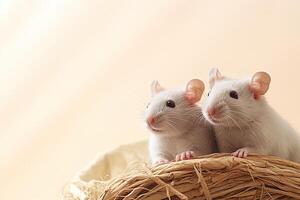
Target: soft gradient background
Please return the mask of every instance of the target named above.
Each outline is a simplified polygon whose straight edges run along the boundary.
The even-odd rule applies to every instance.
[[[299,105],[300,41],[300,1],[296,0],[277,1],[273,0],[226,1],[202,0],[181,1],[171,0],[143,1],[87,0],[0,0],[0,179],[0,199],[52,200],[57,199],[65,183],[98,153],[122,144],[146,138],[148,134],[142,123],[142,112],[149,98],[149,84],[154,79],[158,79],[166,88],[184,84],[191,78],[200,78],[207,82],[207,70],[212,66],[218,66],[224,74],[235,77],[251,74],[259,70],[266,70],[272,75],[273,81],[268,96],[269,102],[300,131]]]

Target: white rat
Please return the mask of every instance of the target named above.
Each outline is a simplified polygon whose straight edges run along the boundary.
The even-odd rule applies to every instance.
[[[189,159],[197,155],[202,155],[216,152],[216,144],[214,136],[211,132],[212,128],[209,123],[206,123],[202,115],[201,108],[195,104],[201,99],[201,97],[204,90],[204,85],[202,81],[194,79],[189,82],[185,88],[181,88],[168,90],[163,89],[157,81],[154,81],[151,86],[152,98],[145,112],[145,121],[148,127],[151,131],[149,142],[149,148],[151,160],[153,165],[169,162],[173,160],[182,160]]]
[[[257,72],[252,77],[238,80],[229,79],[221,75],[218,69],[214,68],[209,72],[210,91],[206,99],[203,104],[203,112],[204,116],[214,127],[216,139],[220,152],[232,153],[235,157],[246,157],[250,153],[255,153],[267,155],[272,155],[298,162],[300,162],[300,137],[296,131],[275,111],[267,103],[263,95],[268,91],[271,80],[271,77],[265,72]]]

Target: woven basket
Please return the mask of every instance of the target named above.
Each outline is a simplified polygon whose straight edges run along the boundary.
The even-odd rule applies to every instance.
[[[150,167],[146,163],[142,162],[143,154],[147,153],[144,143],[140,143],[130,146],[124,146],[100,157],[88,167],[77,175],[73,181],[65,187],[63,198],[65,200],[81,200],[138,199],[156,200],[163,199],[300,199],[300,165],[289,161],[270,156],[251,155],[246,159],[235,158],[227,154],[213,154],[199,157],[196,159],[166,164],[155,167]],[[126,166],[126,169],[118,168],[118,170],[114,170],[103,172],[104,164],[107,170],[108,165],[116,167],[121,166]],[[127,162],[123,155],[132,155],[133,162]],[[135,147],[141,150],[139,153],[134,152],[134,148],[128,147]],[[113,157],[117,159],[115,164],[111,159]]]

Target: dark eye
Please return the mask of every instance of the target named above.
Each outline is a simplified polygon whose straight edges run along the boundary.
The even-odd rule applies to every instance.
[[[237,92],[233,90],[232,92],[231,90],[229,94],[231,98],[238,99],[238,93]]]
[[[210,90],[207,94],[208,97],[210,94]]]
[[[149,107],[150,103],[148,103],[146,107],[147,109]]]
[[[173,100],[169,100],[167,101],[166,102],[166,106],[171,108],[175,108],[175,102]]]

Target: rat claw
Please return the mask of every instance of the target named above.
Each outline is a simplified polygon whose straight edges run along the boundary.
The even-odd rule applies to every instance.
[[[231,154],[233,156],[241,158],[246,158],[248,155],[248,150],[246,148],[242,148],[240,149],[239,149]]]
[[[175,159],[176,161],[180,161],[180,154],[177,154]]]
[[[187,151],[189,152],[186,152],[188,160],[189,159],[190,159],[194,157],[195,155],[196,154],[192,151]]]
[[[187,159],[191,158],[191,154],[190,151],[187,151],[186,153],[186,157]]]
[[[230,154],[233,155],[231,156],[237,157],[237,151],[234,152]]]
[[[181,160],[185,160],[186,158],[186,154],[187,153],[183,152],[180,157]]]
[[[195,155],[196,154],[192,151],[187,151],[185,152],[180,153],[182,154],[177,154],[176,157],[176,161],[187,160],[193,158]]]
[[[240,150],[239,153],[239,157],[242,158],[243,158],[244,151],[242,150]]]
[[[240,148],[237,152],[237,157],[241,158],[241,151]]]

